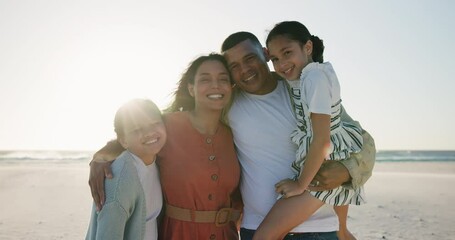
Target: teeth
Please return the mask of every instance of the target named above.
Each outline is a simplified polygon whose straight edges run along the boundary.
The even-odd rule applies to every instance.
[[[289,73],[292,69],[293,68],[290,68],[284,71],[285,74]]]
[[[153,140],[146,141],[145,144],[152,144],[158,141],[158,139],[151,139]]]
[[[221,94],[210,94],[212,95],[208,95],[207,97],[213,99],[220,99],[224,96]]]
[[[257,75],[255,74],[251,76],[244,80],[245,82],[246,80],[246,82],[251,80],[252,79]]]

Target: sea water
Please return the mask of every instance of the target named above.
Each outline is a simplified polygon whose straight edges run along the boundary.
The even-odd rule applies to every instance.
[[[59,164],[76,163],[88,163],[92,158],[94,151],[55,151],[25,150],[20,151],[16,150],[14,151],[0,151],[0,164],[28,164],[51,163]],[[413,150],[379,150],[376,155],[376,161],[379,162],[447,162],[455,161],[455,151],[435,151]]]
[[[0,151],[0,164],[30,164],[51,163],[60,164],[83,163],[89,163],[95,151],[55,151],[33,150],[23,150],[19,151],[15,150],[16,151]]]

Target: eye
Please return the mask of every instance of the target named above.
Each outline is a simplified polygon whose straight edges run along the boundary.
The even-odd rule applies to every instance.
[[[153,123],[149,125],[149,129],[151,129],[155,131],[157,131],[155,130],[159,128],[164,124],[161,122],[156,122],[154,123]]]
[[[153,127],[157,127],[157,128],[165,126],[164,125],[164,124],[161,120],[153,125],[155,126]]]
[[[279,58],[273,57],[269,59],[273,62],[271,63],[274,63],[278,61],[278,59]]]
[[[289,51],[285,51],[283,54],[285,55],[283,56],[287,56],[291,54],[293,52]]]
[[[127,134],[135,135],[139,135],[141,132],[141,128],[137,128],[133,129],[127,132]]]
[[[246,59],[247,62],[251,62],[251,61],[255,60],[255,56],[251,55],[252,56],[248,56]]]
[[[223,77],[219,79],[221,80],[219,81],[224,82],[230,82],[230,81],[228,77]]]
[[[230,71],[233,71],[237,69],[238,67],[238,65],[236,64],[231,65],[229,67]]]

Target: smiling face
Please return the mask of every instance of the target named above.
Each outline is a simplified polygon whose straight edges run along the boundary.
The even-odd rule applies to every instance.
[[[248,39],[239,43],[233,47],[225,51],[224,55],[228,63],[229,69],[234,80],[238,87],[247,92],[253,94],[261,95],[269,93],[275,89],[276,81],[271,77],[267,62],[266,55],[263,48]]]
[[[121,129],[118,129],[118,139],[122,146],[140,158],[145,162],[150,162],[165,144],[167,135],[166,134],[165,127],[158,109],[154,106],[144,105],[133,103],[122,109],[119,117],[120,121],[117,125],[121,125]]]
[[[311,57],[312,49],[312,42],[309,40],[303,45],[297,41],[288,39],[287,37],[281,36],[276,36],[268,43],[268,47],[270,59],[272,61],[275,71],[282,77],[288,80],[297,80],[300,78],[301,72],[306,65],[313,62]]]
[[[219,60],[206,60],[198,68],[194,77],[194,84],[188,83],[188,90],[190,94],[195,100],[195,108],[198,109],[222,110],[229,102],[232,94],[232,86],[229,73],[225,66]]]

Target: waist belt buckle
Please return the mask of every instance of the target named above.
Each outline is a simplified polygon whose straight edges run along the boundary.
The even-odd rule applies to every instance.
[[[232,212],[232,208],[223,208],[219,210],[218,210],[216,214],[215,221],[215,225],[216,227],[220,227],[224,226],[229,223],[231,216]],[[224,222],[223,220],[224,218]]]

